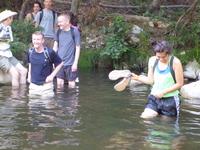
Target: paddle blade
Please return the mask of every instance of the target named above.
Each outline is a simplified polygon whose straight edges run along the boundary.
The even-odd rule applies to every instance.
[[[130,70],[114,70],[110,72],[108,76],[110,80],[116,80],[120,78],[122,78],[129,77],[131,74]]]
[[[129,76],[128,78],[124,78],[114,86],[114,89],[119,92],[124,91],[122,90],[126,90],[125,89],[128,85],[131,79]]]

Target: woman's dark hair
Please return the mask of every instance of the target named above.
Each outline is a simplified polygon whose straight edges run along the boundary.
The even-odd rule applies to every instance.
[[[78,20],[76,15],[73,15],[75,14],[70,11],[69,13],[70,19],[70,23],[74,26],[78,26]]]
[[[169,44],[170,43],[164,40],[160,41],[152,41],[151,44],[153,48],[154,53],[159,52],[165,52],[169,54],[172,52],[172,46]]]
[[[33,5],[34,7],[34,4],[38,4],[40,8],[41,11],[43,9],[42,4],[38,1],[34,1]]]

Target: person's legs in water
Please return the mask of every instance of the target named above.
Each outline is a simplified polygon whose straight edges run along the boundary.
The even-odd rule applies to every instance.
[[[158,103],[156,102],[158,102],[156,98],[157,97],[152,96],[154,95],[149,95],[147,99],[148,99],[148,101],[143,112],[140,117],[146,119],[155,117],[159,114],[158,111]]]
[[[20,81],[17,81],[21,84],[26,84],[27,70],[23,65],[22,67],[22,64],[14,57],[10,57],[12,58],[9,58],[10,65],[11,63],[13,67],[14,66],[17,71],[19,75],[19,79],[18,80]]]
[[[26,84],[27,70],[25,67],[23,67],[19,62],[16,66],[17,69],[20,75],[19,79],[20,78],[19,80],[20,84]]]

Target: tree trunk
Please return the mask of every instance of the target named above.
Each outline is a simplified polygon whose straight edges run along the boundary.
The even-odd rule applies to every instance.
[[[179,29],[184,27],[189,23],[190,23],[193,18],[195,15],[194,14],[197,7],[198,1],[199,0],[194,0],[194,2],[192,4],[190,8],[188,8],[188,10],[182,15],[181,16],[178,20],[175,27],[175,31],[178,31],[178,29],[181,30]]]
[[[71,6],[71,10],[70,11],[75,15],[77,15],[78,10],[80,2],[80,0],[72,0]]]
[[[149,9],[151,12],[154,11],[158,11],[160,9],[161,1],[163,0],[153,0],[151,4],[150,5]]]
[[[19,14],[19,20],[22,20],[25,16],[26,9],[28,5],[29,4],[30,4],[32,0],[25,0],[22,5],[21,10]]]

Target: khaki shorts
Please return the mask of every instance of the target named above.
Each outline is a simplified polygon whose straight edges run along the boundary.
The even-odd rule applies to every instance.
[[[53,96],[54,94],[54,89],[53,82],[49,82],[51,83],[46,83],[42,85],[37,85],[33,83],[30,83],[29,88],[29,95],[39,95],[45,97]]]
[[[14,67],[20,62],[14,57],[8,57],[0,56],[0,68],[2,71],[9,72],[9,71],[13,65]]]

